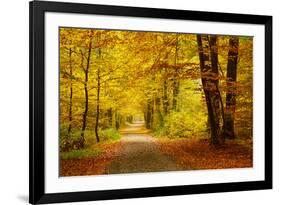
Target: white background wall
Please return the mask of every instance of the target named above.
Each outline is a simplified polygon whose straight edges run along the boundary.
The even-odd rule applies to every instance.
[[[29,44],[28,33],[28,0],[19,0],[9,1],[1,1],[0,12],[1,17],[0,20],[1,25],[0,38],[0,197],[0,204],[26,204],[28,199],[28,99],[29,94],[28,89],[28,48]],[[133,199],[78,203],[81,204],[106,204],[110,205],[151,204],[199,204],[218,205],[222,204],[233,205],[248,203],[254,204],[280,204],[281,199],[280,190],[281,186],[280,177],[280,137],[281,126],[280,122],[281,110],[279,105],[281,104],[281,95],[278,91],[281,86],[281,73],[280,69],[281,43],[280,45],[281,31],[281,16],[279,0],[258,0],[254,1],[240,0],[231,1],[219,0],[142,0],[72,0],[72,2],[80,2],[102,4],[134,6],[207,11],[243,13],[273,15],[274,26],[273,29],[273,75],[274,114],[273,118],[274,124],[274,190],[208,194],[138,199]]]

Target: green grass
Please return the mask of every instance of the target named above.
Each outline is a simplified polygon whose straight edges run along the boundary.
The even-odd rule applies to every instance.
[[[70,136],[69,137],[68,130],[68,124],[66,123],[60,125],[60,147],[61,151],[65,151],[65,152],[70,150],[75,149],[74,144],[78,141],[81,136],[81,129],[79,128],[72,128]],[[100,142],[104,143],[119,140],[121,137],[119,131],[113,128],[108,128],[106,129],[100,129],[99,132]],[[94,130],[92,129],[86,129],[84,132],[85,144],[84,148],[85,150],[91,148],[92,146],[97,144],[96,140],[96,136]],[[75,156],[81,154],[88,153],[88,151],[84,151],[81,153],[74,153],[70,154]],[[75,152],[77,151],[72,151]]]
[[[88,158],[98,156],[102,152],[100,148],[95,148],[94,150],[92,149],[73,150],[68,152],[61,152],[60,154],[60,158],[63,159],[75,159]]]
[[[120,133],[117,130],[113,128],[108,128],[110,129],[101,130],[100,129],[99,134],[101,142],[112,141],[119,140],[121,137]]]

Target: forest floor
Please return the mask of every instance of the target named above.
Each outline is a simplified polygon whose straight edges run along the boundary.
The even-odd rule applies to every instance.
[[[182,139],[154,138],[144,126],[143,123],[135,123],[129,125],[120,131],[122,136],[121,141],[115,141],[98,145],[103,152],[97,156],[79,159],[68,159],[60,160],[60,176],[70,176],[93,175],[107,174],[130,173],[153,172],[165,171],[209,169],[239,168],[252,167],[252,146],[237,143],[235,140],[227,141],[225,145],[218,147],[212,147],[207,140],[189,139],[184,138]]]
[[[220,146],[211,146],[207,139],[159,139],[158,143],[162,152],[170,155],[177,159],[177,163],[181,165],[185,170],[219,169],[234,168],[249,168],[253,166],[252,151],[252,146],[251,142],[234,140],[226,140],[225,144]]]
[[[60,176],[73,176],[94,175],[100,175],[105,173],[105,170],[107,166],[112,160],[116,158],[119,152],[120,145],[120,141],[112,141],[112,142],[100,144],[93,147],[92,149],[97,149],[102,150],[101,153],[94,157],[88,157],[73,159],[60,159]]]

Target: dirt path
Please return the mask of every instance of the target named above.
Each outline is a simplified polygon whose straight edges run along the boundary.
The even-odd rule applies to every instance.
[[[175,161],[172,157],[165,154],[160,151],[159,146],[156,142],[156,140],[149,135],[144,127],[143,123],[135,123],[130,125],[125,129],[122,130],[122,134],[120,151],[115,159],[107,166],[106,173],[108,174],[127,173],[148,172],[167,171],[182,170]]]
[[[245,144],[239,144],[234,141],[228,141],[224,146],[218,147],[210,146],[208,140],[188,139],[178,139],[174,140],[166,139],[156,139],[152,137],[144,127],[142,122],[129,125],[126,129],[121,130],[122,137],[120,142],[116,141],[110,143],[100,144],[99,148],[104,151],[99,155],[95,157],[87,157],[79,159],[60,159],[60,176],[71,176],[94,175],[108,174],[129,173],[155,172],[164,171],[187,170],[213,169],[240,168],[252,167],[253,158],[251,146],[245,146]]]

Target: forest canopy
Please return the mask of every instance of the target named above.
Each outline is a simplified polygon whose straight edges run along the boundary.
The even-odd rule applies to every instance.
[[[166,137],[171,139],[186,138],[207,139],[212,146],[224,144],[225,140],[252,141],[252,112],[253,94],[252,90],[253,76],[253,38],[246,36],[237,36],[175,33],[110,30],[67,28],[59,28],[60,52],[60,149],[64,151],[81,149],[96,143],[119,139],[121,135],[119,130],[128,123],[143,121],[146,129],[150,130],[154,137]]]

